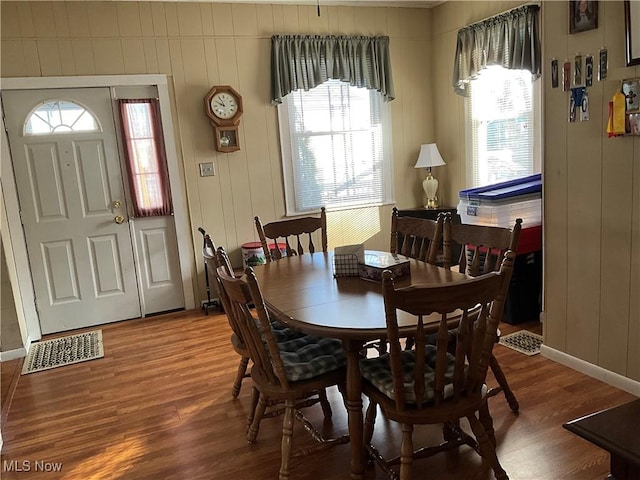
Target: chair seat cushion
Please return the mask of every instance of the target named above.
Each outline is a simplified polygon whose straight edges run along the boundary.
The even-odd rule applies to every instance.
[[[377,357],[360,360],[361,375],[367,380],[378,390],[391,399],[395,399],[392,373],[390,369],[389,353]],[[403,370],[403,379],[406,403],[416,403],[415,391],[414,372],[416,364],[415,352],[411,350],[401,351]],[[433,401],[434,397],[433,389],[435,378],[435,367],[436,347],[427,344],[425,352],[425,401]],[[453,378],[455,357],[447,352],[447,368],[445,375],[444,399],[453,396]]]
[[[285,326],[278,322],[271,322],[272,331],[278,343],[285,342],[307,336],[306,334],[291,329]]]
[[[287,379],[293,382],[295,381],[306,380],[337,369],[346,365],[346,356],[342,346],[342,342],[336,339],[317,337],[311,335],[278,344],[285,369]]]

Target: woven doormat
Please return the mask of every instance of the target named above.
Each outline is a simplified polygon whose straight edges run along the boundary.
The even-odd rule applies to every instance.
[[[540,347],[543,341],[543,336],[524,330],[520,331],[500,337],[499,343],[503,345],[526,355],[535,355],[540,353]]]
[[[46,370],[66,365],[78,363],[103,357],[104,355],[102,336],[102,330],[97,330],[80,334],[62,337],[32,344],[22,369],[22,375]]]

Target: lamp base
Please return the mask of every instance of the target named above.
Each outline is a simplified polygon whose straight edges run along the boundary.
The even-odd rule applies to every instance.
[[[438,187],[438,180],[434,178],[431,174],[431,170],[429,167],[427,176],[423,182],[423,188],[427,197],[427,203],[424,208],[430,209],[434,209],[438,207],[438,202],[436,194]]]
[[[426,209],[437,209],[439,206],[437,197],[427,198],[427,203],[425,206]]]

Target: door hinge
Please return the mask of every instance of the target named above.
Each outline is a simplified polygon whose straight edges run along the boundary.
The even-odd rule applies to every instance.
[[[23,214],[22,210],[19,210],[19,215],[21,224],[24,226],[23,215]]]

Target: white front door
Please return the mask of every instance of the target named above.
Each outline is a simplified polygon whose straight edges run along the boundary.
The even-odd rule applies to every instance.
[[[3,91],[2,96],[17,188],[42,332],[49,333],[73,329],[141,316],[140,297],[137,283],[132,242],[117,146],[109,88],[83,88],[78,89]],[[57,100],[65,100],[57,113],[51,109],[49,121],[55,123],[56,115],[61,115],[63,125],[72,121],[76,104],[86,109],[85,115],[93,115],[98,125],[94,130],[76,130],[84,118],[68,128],[61,127],[52,133],[28,132],[24,124],[37,107],[44,104],[54,105]]]

